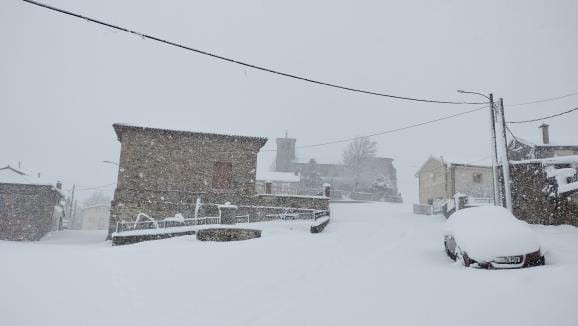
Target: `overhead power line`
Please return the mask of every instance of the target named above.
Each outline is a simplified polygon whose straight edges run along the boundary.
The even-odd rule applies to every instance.
[[[560,113],[544,117],[529,120],[515,121],[507,121],[507,123],[512,124],[519,124],[535,122],[544,120],[549,119],[567,114],[572,112],[578,110],[578,107]]]
[[[106,185],[96,186],[91,187],[77,188],[76,191],[77,191],[95,190],[105,188],[111,186],[116,185],[116,182],[113,183],[107,184]]]
[[[514,107],[527,105],[540,103],[558,100],[561,99],[578,95],[578,92],[574,92],[576,93],[572,93],[556,97],[526,102],[508,105],[504,105],[507,107]]]
[[[359,138],[365,138],[378,136],[397,132],[414,128],[429,124],[435,123],[441,121],[453,118],[471,113],[485,109],[489,107],[489,106],[482,107],[454,114],[445,116],[435,119],[413,124],[398,128],[388,130],[376,133],[351,138],[338,140],[315,144],[301,146],[297,146],[296,149],[319,147],[329,145],[348,142],[352,141]],[[275,152],[275,149],[273,149],[260,151],[263,152]]]
[[[106,22],[54,7],[40,2],[29,0],[22,0],[22,1],[44,8],[81,19],[98,24],[117,30],[125,32],[139,36],[143,38],[153,40],[171,46],[176,47],[214,58],[223,61],[274,74],[306,82],[347,91],[397,99],[410,101],[443,104],[469,104],[473,105],[486,104],[485,102],[474,102],[456,101],[429,99],[395,95],[345,86],[329,82],[316,80],[306,77],[288,73],[245,62],[228,57],[223,56],[206,51],[194,48],[178,43],[170,41],[154,36],[132,30]]]

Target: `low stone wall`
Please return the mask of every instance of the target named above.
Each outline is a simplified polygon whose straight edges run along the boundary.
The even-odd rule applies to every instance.
[[[148,241],[164,239],[188,235],[194,235],[196,231],[192,231],[188,231],[178,232],[158,234],[129,235],[114,235],[112,238],[112,245],[114,246],[131,244]]]
[[[371,201],[387,202],[396,203],[402,203],[403,201],[401,196],[399,195],[393,195],[378,193],[353,192],[349,194],[349,198],[356,200]]]
[[[327,218],[322,222],[318,224],[315,224],[310,227],[310,233],[321,233],[330,222],[330,218]]]
[[[432,210],[432,205],[425,205],[417,204],[413,204],[413,212],[414,214],[425,215],[432,215],[433,211]]]
[[[210,229],[202,229],[198,231],[196,236],[198,240],[203,241],[216,241],[220,242],[229,241],[239,241],[252,239],[261,237],[261,230],[251,229],[229,228],[212,228]]]
[[[295,208],[319,210],[329,210],[329,203],[330,199],[326,197],[316,196],[294,196],[274,195],[260,194],[255,196],[252,205],[256,206],[273,207],[280,207]]]

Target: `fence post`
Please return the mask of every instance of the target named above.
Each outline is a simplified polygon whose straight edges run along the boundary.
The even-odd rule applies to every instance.
[[[323,192],[324,196],[330,198],[331,192],[331,188],[330,184],[326,183],[323,186]]]
[[[454,195],[455,204],[454,202],[455,208],[456,212],[457,211],[465,208],[467,196],[463,194],[458,193]]]
[[[270,181],[266,181],[265,186],[265,194],[272,194],[272,182]]]

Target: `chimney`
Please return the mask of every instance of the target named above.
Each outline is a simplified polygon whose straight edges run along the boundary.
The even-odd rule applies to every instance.
[[[544,145],[550,144],[549,143],[549,125],[544,123],[538,127],[541,129],[542,129],[542,141]]]
[[[62,183],[61,181],[57,181],[56,183],[56,187],[58,190],[62,190]]]

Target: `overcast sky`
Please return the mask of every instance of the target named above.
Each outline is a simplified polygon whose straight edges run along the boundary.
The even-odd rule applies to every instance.
[[[111,125],[115,122],[176,129],[269,137],[266,148],[274,149],[274,138],[283,136],[286,129],[300,146],[387,130],[474,108],[466,105],[446,105],[409,102],[335,90],[252,70],[129,35],[14,0],[0,1],[0,165],[23,163],[23,168],[52,180],[62,180],[66,185],[99,186],[116,181],[117,167],[100,163],[104,160],[118,161],[120,147]],[[484,99],[457,93],[458,88],[503,96],[506,105],[578,92],[578,1],[301,1],[279,1],[101,0],[97,1],[45,0],[49,4],[143,32],[244,61],[316,79],[398,95],[440,99],[479,101]],[[379,155],[394,158],[403,197],[411,203],[418,195],[414,172],[430,154],[472,162],[489,156],[489,113],[485,110],[435,124],[374,138],[379,144]],[[578,105],[578,95],[561,100],[506,109],[509,120],[533,118],[564,111]],[[578,114],[550,120],[552,142],[578,142]],[[299,151],[298,156],[303,162],[313,156],[320,162],[340,162],[343,144]],[[511,128],[520,137],[538,142],[538,123]],[[268,169],[275,153],[264,153],[260,155],[259,168]]]

